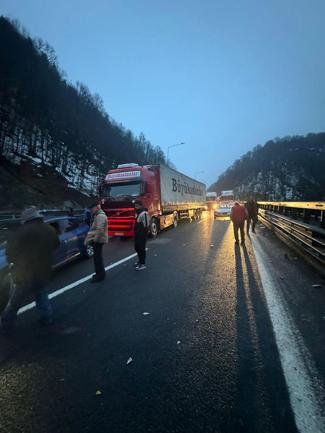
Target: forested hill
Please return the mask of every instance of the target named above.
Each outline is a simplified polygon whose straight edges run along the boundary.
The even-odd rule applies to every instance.
[[[49,44],[40,39],[32,39],[20,25],[0,16],[0,156],[1,160],[0,175],[1,192],[0,207],[4,207],[9,197],[16,202],[15,206],[21,205],[24,197],[20,199],[10,194],[11,182],[7,185],[3,185],[3,179],[9,179],[13,176],[18,183],[22,171],[19,167],[23,164],[26,173],[26,163],[31,165],[27,171],[39,177],[43,176],[50,171],[54,177],[58,175],[64,188],[65,197],[69,197],[69,188],[89,193],[95,191],[99,179],[112,167],[124,162],[151,163],[160,163],[165,161],[164,154],[160,148],[152,146],[142,133],[137,137],[133,133],[111,119],[105,111],[101,97],[97,94],[93,95],[85,85],[80,83],[74,85],[69,82],[60,68],[54,51]],[[38,190],[44,200],[44,205],[49,201],[45,191]]]
[[[258,199],[273,200],[291,200],[312,201],[325,200],[325,133],[318,133],[305,136],[293,136],[268,141],[264,146],[259,145],[243,156],[227,169],[209,189],[219,193],[223,190],[234,189],[237,197],[245,200],[249,195],[254,194]]]

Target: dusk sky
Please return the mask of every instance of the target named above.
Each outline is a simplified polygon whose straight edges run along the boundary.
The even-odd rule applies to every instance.
[[[168,145],[185,141],[185,145],[171,149],[170,158],[179,170],[210,184],[236,159],[255,146],[275,137],[325,131],[325,0],[186,0],[55,0],[0,0],[0,14],[18,19],[33,37],[41,37],[54,47],[61,67],[71,82],[81,81],[87,85],[93,93],[100,93],[110,116],[138,135],[142,131],[151,142],[166,151]]]

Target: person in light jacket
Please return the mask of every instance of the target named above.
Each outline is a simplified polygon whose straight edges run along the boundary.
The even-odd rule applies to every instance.
[[[93,220],[91,227],[87,235],[85,242],[86,245],[89,244],[93,245],[94,251],[94,261],[95,273],[92,277],[92,282],[99,282],[105,280],[105,269],[103,259],[103,247],[108,241],[108,224],[107,217],[105,213],[101,208],[99,204],[96,204],[91,207],[91,209]]]
[[[146,268],[145,262],[146,258],[146,242],[148,233],[149,225],[149,217],[147,209],[143,207],[143,205],[141,201],[136,200],[135,202],[136,220],[134,229],[135,235],[135,250],[138,255],[138,261],[135,265],[135,269],[138,271],[147,269]]]

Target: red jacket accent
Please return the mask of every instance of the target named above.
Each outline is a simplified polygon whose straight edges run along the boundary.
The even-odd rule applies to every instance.
[[[230,215],[231,220],[235,223],[243,223],[247,218],[247,212],[246,208],[238,204],[236,204],[232,207],[231,212],[231,217]]]

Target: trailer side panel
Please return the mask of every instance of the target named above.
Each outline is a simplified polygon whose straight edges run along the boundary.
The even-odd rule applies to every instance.
[[[161,198],[161,202],[163,213],[175,211],[194,209],[204,208],[206,204],[206,188],[204,184],[172,169],[161,164],[160,169],[160,178]]]

